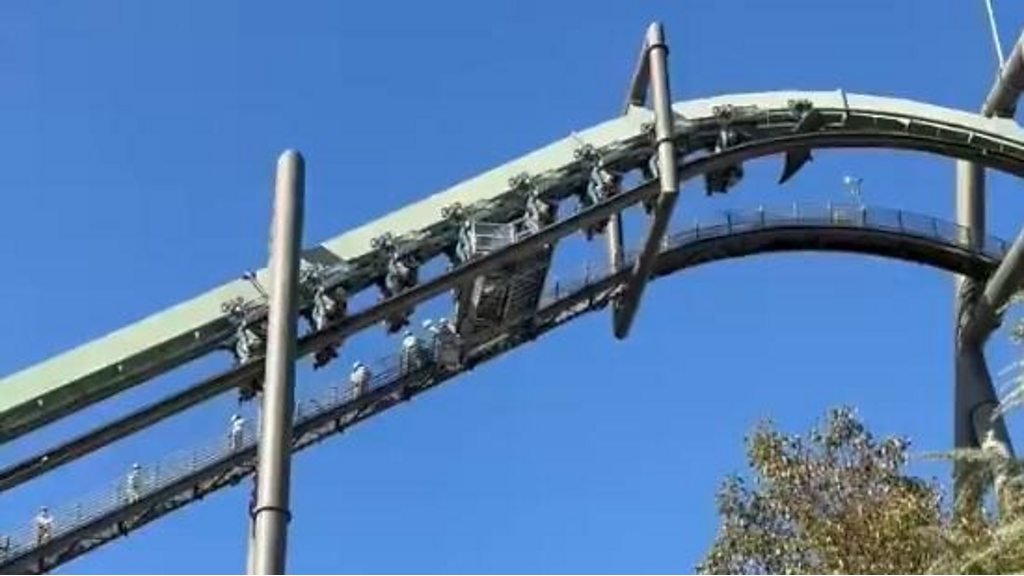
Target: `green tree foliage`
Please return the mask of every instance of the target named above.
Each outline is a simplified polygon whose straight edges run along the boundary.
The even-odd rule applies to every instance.
[[[747,438],[748,476],[732,476],[725,481],[717,497],[721,524],[717,537],[698,570],[704,573],[876,573],[1024,573],[1024,477],[1020,465],[997,443],[988,438],[980,450],[963,451],[950,455],[964,469],[962,499],[947,511],[942,486],[906,473],[909,443],[901,438],[876,439],[848,408],[831,411],[821,424],[804,436],[782,434],[769,423],[762,424]],[[994,486],[990,511],[985,508],[987,488]]]
[[[848,408],[831,411],[823,423],[805,436],[783,435],[770,424],[760,425],[747,440],[747,454],[752,477],[728,477],[718,495],[718,507],[722,522],[718,535],[698,571],[709,573],[921,573],[939,560],[937,541],[930,534],[943,524],[940,489],[932,483],[904,474],[908,453],[908,441],[898,438],[875,439]]]
[[[955,451],[944,456],[954,461],[957,471],[957,501],[946,507],[943,487],[906,473],[909,443],[902,438],[875,439],[849,409],[834,410],[806,436],[781,434],[770,422],[757,427],[746,443],[750,474],[727,478],[718,495],[720,531],[698,570],[705,573],[933,573],[991,574],[1024,573],[1024,464],[989,434],[979,449]],[[1009,391],[994,416],[1024,406],[1024,358],[1010,366]],[[1016,344],[1024,346],[1024,319],[1019,312],[1009,335]],[[1016,310],[1023,309],[1024,292],[1015,296]]]

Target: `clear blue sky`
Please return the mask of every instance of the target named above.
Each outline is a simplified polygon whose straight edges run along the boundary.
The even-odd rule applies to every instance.
[[[309,163],[306,244],[312,244],[617,113],[644,27],[652,19],[664,20],[672,50],[670,62],[675,98],[772,89],[835,89],[894,95],[974,110],[990,86],[995,64],[980,0],[888,0],[657,2],[330,2],[239,2],[4,2],[0,7],[0,183],[5,201],[0,247],[5,269],[0,314],[7,329],[0,351],[0,373],[8,373],[180,301],[260,264],[264,257],[271,172],[276,154],[288,146],[302,149]],[[788,254],[717,264],[658,282],[649,292],[630,341],[613,341],[607,314],[593,315],[295,459],[290,570],[297,572],[669,572],[690,570],[712,539],[717,521],[712,498],[723,475],[743,469],[742,437],[758,419],[770,415],[788,429],[803,430],[833,404],[854,404],[877,432],[909,434],[919,450],[942,450],[951,443],[951,279],[928,268],[855,256]],[[843,200],[842,175],[858,174],[869,203],[951,217],[953,163],[940,158],[878,152],[827,152],[784,189],[774,185],[779,159],[753,164],[742,187],[726,198],[707,199],[696,186],[684,189],[678,218],[728,207],[807,200]],[[64,568],[73,572],[238,572],[244,568],[246,489],[238,488],[218,494]],[[227,397],[14,493],[0,495],[0,529],[24,525],[41,503],[56,505],[108,484],[136,460],[145,463],[220,434],[235,403]],[[0,451],[5,463],[58,436],[184,384],[197,368]],[[1009,178],[991,178],[991,231],[1011,238],[1024,220],[1024,199]],[[394,342],[368,336],[345,350],[346,360],[304,387],[342,377],[351,357],[381,354]],[[1007,46],[1024,22],[1024,6],[996,2]],[[1010,349],[1000,342],[989,346],[995,370],[1009,362]],[[944,467],[919,465],[920,472],[944,476]]]

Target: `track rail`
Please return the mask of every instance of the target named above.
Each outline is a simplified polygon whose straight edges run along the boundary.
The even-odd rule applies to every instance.
[[[377,305],[353,314],[299,340],[297,354],[302,357],[337,344],[348,336],[370,327],[392,316],[507,264],[578,231],[605,221],[608,217],[650,198],[656,191],[656,183],[649,181],[626,192],[611,197],[585,210],[548,227],[518,243],[461,266],[449,273],[420,284]],[[923,137],[909,137],[904,134],[866,134],[856,131],[839,131],[810,134],[787,134],[739,145],[725,151],[693,159],[681,165],[678,174],[680,182],[752,159],[801,148],[879,147],[912,149],[965,158],[996,168],[1014,169],[1024,176],[1024,164],[994,150],[987,152],[985,148],[973,148],[968,139],[956,145]],[[109,425],[111,430],[133,426],[138,430],[249,381],[262,378],[263,365],[261,357],[205,381],[201,385],[181,393],[170,400],[153,405],[131,415],[133,424],[118,421]],[[31,428],[19,428],[20,434]],[[110,439],[122,437],[112,433]]]
[[[845,205],[795,205],[791,208],[723,213],[721,218],[669,235],[654,268],[654,277],[663,277],[683,269],[724,259],[784,250],[813,250],[857,252],[911,261],[978,278],[989,276],[1005,252],[1006,243],[991,237],[975,243],[965,228],[937,219],[901,211]],[[222,442],[153,468],[162,472],[148,478],[140,499],[128,503],[122,490],[111,489],[86,505],[74,505],[58,517],[54,537],[39,546],[33,544],[31,534],[16,535],[5,555],[0,553],[0,572],[33,572],[49,570],[221,489],[235,484],[254,471],[255,437],[249,432],[242,447],[232,451]],[[370,392],[356,399],[337,388],[329,389],[324,396],[302,402],[297,417],[293,449],[299,451],[449,380],[464,371],[432,370],[403,375],[398,371],[396,358],[390,357],[380,364]],[[471,344],[465,371],[519,346],[587,312],[605,307],[627,278],[629,266],[610,272],[595,266],[583,281],[568,283],[553,282],[536,315],[516,319],[481,336]],[[2,476],[8,482],[15,476]]]
[[[965,258],[973,245],[968,231],[948,222],[907,212],[862,206],[803,204],[787,208],[724,213],[719,220],[705,222],[674,236],[680,248],[660,255],[658,274],[662,274],[727,256],[736,257],[768,251],[816,249],[865,253],[919,262],[974,277],[986,277],[992,262],[997,262],[1006,250],[1005,242],[992,238],[983,239],[977,259]],[[141,408],[127,415],[0,470],[0,492],[10,489],[229,390],[248,378],[255,378],[259,367],[255,362],[242,369],[230,370],[211,377],[177,394]],[[370,316],[365,322],[384,317],[397,306],[386,302],[366,311]],[[451,283],[442,277],[431,282],[444,285]],[[572,217],[559,226],[572,227]],[[470,271],[465,277],[472,277],[480,272]],[[510,258],[498,258],[499,265]]]
[[[967,160],[1015,175],[1024,175],[1024,132],[1013,121],[993,119],[916,102],[840,92],[783,92],[731,95],[676,104],[676,145],[683,160],[681,180],[761,156],[820,148],[885,148],[917,150]],[[218,307],[222,300],[235,295],[253,296],[248,288],[234,283],[114,334],[4,379],[0,385],[7,393],[0,400],[0,441],[13,438],[217,349],[226,337],[225,318]],[[425,258],[441,253],[452,243],[454,226],[440,214],[442,206],[462,202],[471,213],[510,215],[522,210],[522,195],[507,180],[523,170],[535,177],[535,184],[547,198],[562,199],[575,194],[586,183],[587,154],[579,154],[579,142],[571,137],[326,243],[307,253],[308,259],[346,263],[349,269],[334,281],[354,289],[371,285],[381,271],[381,255],[370,246],[370,238],[392,232],[401,246]],[[651,118],[647,110],[631,108],[627,115],[580,133],[606,165],[618,171],[643,170],[654,148],[643,124]],[[308,339],[318,345],[373,324],[349,320]],[[692,159],[713,148],[723,130],[736,131],[738,145],[708,157]],[[401,301],[405,307],[419,300],[410,296]],[[604,212],[605,218],[618,210]]]
[[[674,235],[672,242],[678,248],[661,254],[656,274],[663,275],[705,262],[772,251],[821,250],[865,253],[917,262],[978,278],[986,277],[1005,252],[1007,243],[991,237],[982,240],[976,258],[970,258],[973,244],[967,230],[948,222],[903,211],[847,205],[817,205],[803,204],[785,208],[723,213],[719,219],[704,222]],[[229,371],[210,378],[171,397],[141,408],[119,419],[0,470],[0,492],[13,488],[237,386],[238,373]]]

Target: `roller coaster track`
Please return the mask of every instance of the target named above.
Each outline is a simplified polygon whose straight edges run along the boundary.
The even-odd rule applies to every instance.
[[[914,262],[980,279],[988,277],[1006,254],[1007,244],[995,238],[972,238],[968,229],[937,219],[901,211],[844,205],[796,205],[782,209],[723,213],[719,218],[667,236],[654,267],[655,279],[714,261],[780,251],[838,251],[868,254]],[[143,490],[131,500],[117,487],[57,512],[53,534],[43,542],[34,542],[30,532],[13,534],[0,543],[0,572],[44,572],[80,556],[252,474],[255,467],[255,437],[249,429],[241,445],[232,447],[224,441],[149,467]],[[302,450],[432,388],[588,312],[606,307],[629,277],[628,265],[612,271],[595,265],[580,282],[551,281],[536,313],[510,319],[503,325],[473,338],[463,367],[448,370],[435,365],[403,374],[396,358],[386,358],[378,365],[370,390],[357,398],[338,387],[298,404],[293,450]],[[46,470],[6,469],[0,476],[10,486]]]
[[[787,92],[752,95],[733,95],[676,104],[680,149],[692,156],[679,167],[681,181],[761,156],[833,146],[877,146],[919,149],[972,160],[1016,174],[1024,170],[1024,132],[1012,121],[993,119],[907,101],[834,92]],[[642,171],[652,146],[644,126],[650,114],[634,107],[623,119],[613,120],[471,180],[419,204],[326,243],[306,253],[307,260],[325,261],[327,253],[344,262],[338,284],[351,291],[380,280],[382,255],[370,240],[376,232],[395,230],[394,242],[423,261],[452,244],[455,225],[444,218],[427,225],[443,207],[465,200],[462,212],[502,220],[523,212],[522,192],[503,178],[530,168],[542,170],[530,181],[533,190],[558,201],[579,193],[594,162],[619,173]],[[235,282],[99,340],[0,381],[0,438],[10,438],[224,346],[230,322],[221,311],[209,311],[212,305],[230,297],[242,297],[252,286]],[[454,272],[422,283],[301,339],[299,351],[304,356],[335,343],[392,315],[458,286],[581,229],[599,224],[611,215],[651,198],[656,188],[650,181],[608,198],[505,250],[461,265]],[[78,454],[103,446],[261,375],[262,362],[259,358],[177,395],[104,426],[74,441],[75,450],[52,450],[45,463],[30,466],[34,471],[53,468]],[[719,152],[699,155],[723,129],[735,130],[747,139]],[[79,378],[84,369],[99,362],[103,365]],[[184,349],[174,343],[183,338],[190,342]],[[51,393],[70,400],[52,402]]]
[[[801,166],[811,148],[883,148],[916,150],[967,160],[1012,174],[1024,176],[1024,132],[1010,120],[988,118],[911,101],[839,92],[782,92],[723,96],[675,104],[675,140],[681,181],[719,171],[758,157],[786,152],[785,179]],[[318,246],[304,254],[307,263],[325,266],[324,284],[353,294],[379,283],[386,270],[389,254],[399,253],[422,263],[449,252],[456,240],[461,218],[507,221],[522,214],[529,194],[557,203],[585,193],[589,176],[596,167],[619,174],[648,173],[654,145],[649,128],[651,113],[633,106],[623,117],[593,127]],[[0,381],[0,440],[11,439],[223,347],[235,329],[230,316],[220,306],[232,299],[258,300],[257,290],[245,281],[237,281]],[[354,314],[303,338],[300,353],[307,356],[387,317],[520,257],[529,249],[551,243],[654,195],[657,187],[646,184],[624,193],[606,198],[576,218],[567,218],[508,253],[459,266],[455,272],[393,296],[385,305]],[[263,364],[257,360],[243,366],[219,388],[227,390],[243,378],[259,378]],[[729,135],[727,147],[719,146],[724,133]],[[180,410],[195,403],[182,400]],[[255,278],[266,278],[263,270]]]

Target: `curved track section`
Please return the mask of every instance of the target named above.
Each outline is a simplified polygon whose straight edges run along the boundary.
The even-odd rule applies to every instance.
[[[936,219],[900,211],[841,205],[813,206],[798,205],[785,209],[725,213],[720,219],[669,235],[654,270],[657,277],[684,269],[728,258],[785,250],[844,251],[902,259],[981,279],[989,276],[1005,253],[1006,243],[992,237],[975,244],[962,227]],[[255,471],[255,434],[249,429],[243,443],[233,449],[223,440],[149,467],[140,493],[130,498],[119,483],[56,514],[53,536],[37,542],[32,534],[15,534],[0,544],[0,572],[45,572],[194,502],[219,489],[234,485]],[[386,358],[378,364],[370,391],[356,398],[341,388],[328,389],[322,396],[301,402],[297,412],[293,450],[301,450],[430,389],[478,365],[515,348],[583,314],[606,307],[628,277],[629,268],[599,272],[596,266],[581,282],[550,282],[537,313],[520,317],[466,342],[467,362],[459,371],[434,366],[404,374],[398,370],[398,358]]]
[[[796,91],[723,96],[675,104],[677,145],[683,163],[679,172],[682,179],[722,169],[755,157],[784,152],[802,155],[814,148],[880,147],[919,150],[968,160],[1013,174],[1024,175],[1024,131],[1010,120],[994,119],[906,100],[833,92],[803,92]],[[648,170],[654,147],[648,129],[652,114],[646,109],[632,107],[626,115],[581,132],[335,238],[305,252],[304,259],[308,266],[318,267],[317,283],[352,294],[376,285],[386,272],[388,259],[396,253],[423,262],[452,252],[462,218],[505,222],[522,214],[530,193],[556,203],[584,193],[595,165],[621,174]],[[224,303],[240,300],[251,304],[249,321],[259,321],[264,313],[256,287],[239,279],[88,344],[5,378],[0,385],[0,441],[15,437],[224,346],[234,332],[236,319],[222,310]],[[337,338],[338,328],[312,340],[322,343]],[[787,157],[787,178],[795,170]]]
[[[802,251],[842,252],[877,256],[920,264],[974,278],[986,278],[993,272],[1010,247],[1005,241],[992,237],[981,238],[980,248],[974,248],[967,229],[949,222],[904,211],[853,205],[825,205],[795,204],[789,209],[760,209],[722,213],[718,219],[672,234],[665,242],[674,248],[662,252],[655,268],[656,277],[666,276],[686,268],[724,260],[768,253]]]

